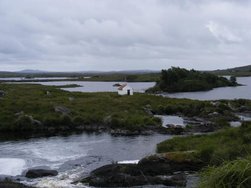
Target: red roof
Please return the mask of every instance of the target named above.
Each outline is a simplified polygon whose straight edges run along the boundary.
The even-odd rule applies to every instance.
[[[119,88],[118,86],[118,90],[124,90],[122,89],[128,85],[126,84],[122,84]]]

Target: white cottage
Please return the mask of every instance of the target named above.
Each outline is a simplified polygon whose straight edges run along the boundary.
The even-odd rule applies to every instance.
[[[124,84],[119,87],[118,88],[118,94],[121,95],[133,95],[133,89],[129,86],[126,84]]]

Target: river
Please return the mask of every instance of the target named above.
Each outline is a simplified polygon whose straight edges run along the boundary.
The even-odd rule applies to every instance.
[[[85,187],[81,185],[72,185],[71,182],[87,174],[92,170],[103,165],[121,161],[133,161],[138,160],[146,156],[154,153],[156,148],[156,144],[167,139],[171,139],[171,136],[158,134],[142,136],[112,136],[108,133],[92,134],[83,133],[66,136],[57,136],[45,138],[37,138],[15,141],[6,141],[0,142],[0,175],[21,176],[22,172],[29,168],[40,167],[49,167],[59,171],[59,175],[55,177],[44,178],[33,180],[23,180],[24,183],[40,187],[68,188]]]

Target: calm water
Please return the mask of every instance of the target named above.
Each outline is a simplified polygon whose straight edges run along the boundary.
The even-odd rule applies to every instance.
[[[197,92],[189,92],[173,93],[171,94],[167,93],[161,95],[173,98],[185,98],[201,100],[209,100],[228,99],[236,99],[240,98],[247,99],[251,99],[251,77],[238,77],[237,80],[237,82],[244,85],[244,86],[233,87],[229,87],[217,88],[209,91]]]
[[[196,92],[192,92],[170,93],[172,94],[168,93],[161,94],[162,96],[174,98],[185,98],[201,100],[208,100],[231,99],[236,99],[240,98],[247,99],[251,99],[251,77],[239,77],[236,81],[244,86],[232,87],[226,87],[218,88],[208,91]],[[47,85],[55,85],[57,86],[71,84],[77,84],[81,86],[82,87],[70,88],[63,88],[68,91],[93,92],[115,92],[117,91],[116,87],[113,87],[113,83],[114,84],[118,82],[96,82],[74,81],[60,81],[56,82],[52,81],[53,82],[40,82],[40,84]],[[143,92],[147,89],[154,86],[156,84],[153,82],[131,82],[133,83],[128,83],[135,91],[136,92]]]
[[[43,85],[48,85],[59,86],[71,84],[76,84],[81,86],[82,87],[68,88],[64,88],[64,90],[75,92],[77,91],[80,92],[115,92],[117,91],[117,87],[112,86],[117,83],[119,82],[107,82],[81,81],[53,81],[51,82],[37,82]],[[145,90],[155,85],[155,82],[128,82],[128,86],[129,85],[133,88],[135,92],[145,92]]]
[[[231,99],[236,99],[240,98],[247,99],[251,99],[251,77],[238,77],[236,81],[244,86],[232,87],[227,87],[217,88],[209,91],[195,92],[191,92],[169,93],[165,93],[161,94],[162,96],[174,98],[185,98],[201,100],[208,100]],[[35,82],[38,83],[44,85],[49,85],[58,86],[62,85],[75,84],[80,85],[80,87],[70,88],[64,88],[64,90],[70,91],[75,92],[73,91],[84,92],[116,92],[117,88],[112,86],[117,83],[119,82],[105,82],[71,81],[51,81],[49,82]],[[154,86],[156,84],[153,82],[131,82],[133,83],[128,83],[134,90],[136,92],[145,92],[145,90],[149,88]],[[34,83],[34,82],[30,82],[30,83]],[[48,79],[50,78],[45,78]]]
[[[73,181],[84,174],[88,174],[92,170],[105,164],[110,164],[117,161],[125,161],[138,160],[145,156],[149,155],[155,152],[156,144],[164,140],[171,138],[170,136],[157,134],[146,136],[140,136],[124,137],[120,136],[116,137],[106,133],[98,134],[89,134],[83,133],[83,134],[67,136],[67,137],[58,136],[47,138],[41,138],[18,141],[12,141],[0,142],[0,175],[14,175],[12,176],[20,175],[27,168],[43,166],[50,167],[59,171],[59,175],[56,177],[44,178],[28,182],[26,181],[27,184],[34,184],[38,187],[53,187],[58,188],[65,187],[84,187],[82,186],[74,186],[70,184]]]

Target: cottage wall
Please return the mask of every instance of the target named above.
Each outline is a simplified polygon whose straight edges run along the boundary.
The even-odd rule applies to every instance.
[[[130,95],[133,95],[133,89],[131,87],[127,86],[125,86],[122,90],[118,90],[118,94],[121,95],[128,95],[128,89],[130,91]]]

